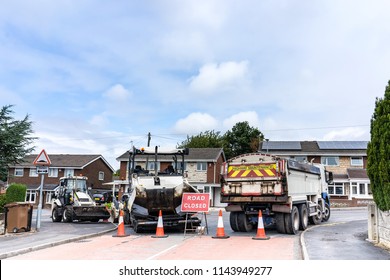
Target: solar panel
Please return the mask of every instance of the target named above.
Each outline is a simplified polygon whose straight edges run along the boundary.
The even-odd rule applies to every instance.
[[[267,142],[263,142],[262,148],[263,152],[265,150],[301,150],[301,143],[298,141],[271,141]]]
[[[317,141],[318,145],[321,150],[363,150],[367,149],[367,147],[368,141]]]

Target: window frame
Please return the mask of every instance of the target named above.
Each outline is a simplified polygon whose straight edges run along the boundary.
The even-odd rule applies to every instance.
[[[34,168],[30,168],[29,173],[29,177],[38,177],[37,169],[35,166]]]
[[[204,172],[207,171],[207,162],[197,162],[196,171],[200,172]]]
[[[14,172],[14,176],[17,177],[23,177],[24,175],[24,168],[15,168]],[[18,172],[19,170],[20,174]]]
[[[340,157],[338,156],[322,156],[321,159],[321,164],[323,164],[325,166],[340,166]],[[329,159],[334,159],[336,163],[337,164],[329,164]]]
[[[104,181],[104,175],[105,175],[103,171],[99,171],[98,178],[99,181]]]
[[[357,166],[361,167],[365,164],[364,163],[363,157],[350,157],[350,162],[351,166]],[[359,160],[359,163],[354,163],[354,160]]]
[[[49,168],[48,173],[48,177],[55,178],[59,177],[58,176],[58,168]]]
[[[35,204],[37,195],[36,190],[28,190],[26,191],[25,202],[27,202]],[[30,198],[34,197],[33,198],[33,199]]]

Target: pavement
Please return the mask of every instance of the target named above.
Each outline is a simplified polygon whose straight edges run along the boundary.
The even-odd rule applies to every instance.
[[[6,233],[0,236],[0,260],[35,251],[81,240],[103,235],[110,232],[117,230],[117,225],[109,222],[103,222],[93,223],[89,222],[81,223],[53,223],[51,220],[51,214],[49,209],[42,209],[41,224],[39,230],[36,229],[36,209],[33,213],[32,224],[32,231],[16,233]],[[332,209],[332,211],[344,210],[342,209]],[[301,240],[301,245],[306,243],[302,240]]]
[[[74,223],[53,223],[51,220],[51,215],[50,210],[46,209],[42,210],[40,227],[37,231],[36,214],[36,210],[34,209],[33,213],[31,230],[26,232],[23,231],[18,233],[4,233],[4,226],[0,227],[0,259],[5,259],[22,254],[47,248],[84,239],[101,235],[117,230],[117,225],[109,222],[103,222],[93,223],[89,222],[73,224]]]

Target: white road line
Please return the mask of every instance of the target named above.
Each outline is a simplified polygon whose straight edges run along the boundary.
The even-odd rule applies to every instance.
[[[160,255],[161,255],[170,250],[178,246],[177,244],[175,245],[174,245],[162,251],[157,254],[154,255],[146,259],[147,260],[151,260],[159,256]]]

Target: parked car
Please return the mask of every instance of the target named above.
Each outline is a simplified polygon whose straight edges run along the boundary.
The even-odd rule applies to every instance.
[[[95,193],[93,196],[94,201],[98,204],[102,204],[111,202],[113,201],[112,197],[112,193],[110,192],[104,192],[102,193]]]

